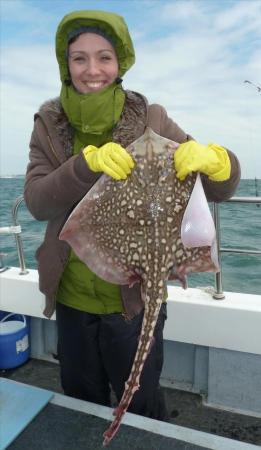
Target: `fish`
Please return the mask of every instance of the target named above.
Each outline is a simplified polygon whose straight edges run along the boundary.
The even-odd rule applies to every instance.
[[[104,174],[99,179],[78,204],[69,217],[60,234],[59,238],[67,241],[79,258],[97,275],[108,282],[132,286],[136,283],[140,283],[141,295],[144,305],[144,312],[140,335],[135,356],[122,398],[113,413],[114,419],[104,434],[103,446],[107,446],[117,432],[123,417],[133,397],[140,386],[140,377],[147,357],[153,344],[153,335],[161,305],[165,298],[167,280],[178,280],[185,289],[187,285],[187,275],[191,272],[217,272],[219,268],[217,255],[215,227],[204,192],[199,173],[190,173],[183,182],[177,178],[172,157],[179,144],[155,133],[151,128],[147,127],[143,135],[129,145],[126,149],[133,158],[135,165],[127,179],[118,181]]]

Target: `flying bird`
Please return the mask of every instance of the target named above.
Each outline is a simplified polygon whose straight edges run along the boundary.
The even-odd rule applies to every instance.
[[[244,83],[248,83],[252,85],[257,88],[258,92],[261,92],[261,87],[256,85],[250,81],[249,80],[245,80]]]

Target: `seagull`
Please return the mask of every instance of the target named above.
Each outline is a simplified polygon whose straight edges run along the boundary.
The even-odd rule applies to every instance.
[[[257,88],[258,92],[261,92],[261,87],[256,85],[250,81],[249,80],[245,80],[244,83],[248,83],[253,85],[253,86]]]

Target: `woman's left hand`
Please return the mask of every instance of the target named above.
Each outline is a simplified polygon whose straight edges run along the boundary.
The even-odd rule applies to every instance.
[[[174,166],[176,171],[176,175],[182,182],[190,172],[201,172],[208,176],[211,181],[224,181],[230,178],[231,169],[230,159],[226,149],[216,144],[203,145],[191,140],[180,145],[174,154]]]

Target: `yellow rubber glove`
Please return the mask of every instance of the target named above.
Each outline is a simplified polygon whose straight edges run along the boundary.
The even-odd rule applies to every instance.
[[[113,142],[109,142],[98,148],[92,145],[90,145],[83,149],[83,154],[88,165],[91,170],[95,172],[103,172],[115,179],[118,180],[126,179],[129,174],[134,166],[134,162],[132,158],[122,146]]]
[[[212,143],[208,145],[202,145],[192,140],[180,145],[174,154],[174,163],[177,177],[183,181],[190,172],[200,172],[205,174],[213,181],[224,181],[230,178],[231,166],[230,159],[226,150],[222,147],[216,144]]]

